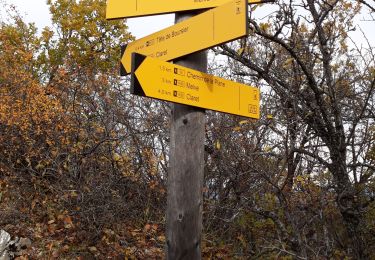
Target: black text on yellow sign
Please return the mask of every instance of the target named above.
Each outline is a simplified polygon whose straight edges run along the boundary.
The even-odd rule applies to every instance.
[[[121,61],[123,68],[123,74],[129,73],[131,66],[131,53],[136,52],[148,56],[158,58],[165,61],[170,60],[224,43],[247,35],[248,28],[247,17],[247,0],[235,0],[210,10],[155,33],[130,43],[126,46]]]
[[[260,94],[258,88],[253,87],[224,79],[181,66],[138,54],[134,52],[132,56],[131,93],[136,95],[149,97],[192,106],[258,119],[260,115],[259,107],[260,105]]]
[[[106,15],[106,19],[115,19],[136,17],[169,13],[191,10],[204,9],[211,8],[219,6],[228,2],[228,0],[208,0],[203,1],[199,0],[108,0],[107,4]],[[255,3],[262,3],[258,0],[248,0],[248,4]]]

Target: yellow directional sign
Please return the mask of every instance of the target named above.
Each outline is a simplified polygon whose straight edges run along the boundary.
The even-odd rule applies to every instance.
[[[151,15],[170,13],[182,11],[191,10],[211,8],[219,6],[228,2],[228,0],[108,0],[107,4],[106,17],[108,19],[112,19],[127,18]],[[248,3],[261,3],[261,0],[248,0]]]
[[[165,29],[135,41],[130,43],[126,46],[121,60],[124,70],[124,74],[130,73],[131,63],[131,53],[136,52],[148,56],[158,58],[167,61],[192,53],[212,47],[241,37],[246,36],[248,30],[247,15],[247,4],[246,0],[235,0],[183,21]]]
[[[138,54],[133,52],[132,58],[131,93],[137,95],[150,97],[154,98],[218,111],[258,119],[260,114],[259,108],[260,104],[260,96],[259,89],[257,88],[220,78],[181,66]]]

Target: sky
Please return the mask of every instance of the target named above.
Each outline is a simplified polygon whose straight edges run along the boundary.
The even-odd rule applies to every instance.
[[[40,30],[46,26],[50,26],[51,24],[49,10],[45,0],[0,0],[0,1],[5,1],[6,3],[15,5],[17,9],[27,22],[34,22],[35,24]],[[140,38],[174,24],[174,17],[173,13],[168,15],[162,15],[128,19],[127,24],[131,33],[137,38]],[[2,13],[3,18],[6,15]]]
[[[15,5],[22,16],[24,16],[27,22],[34,22],[38,28],[42,29],[43,28],[51,24],[49,10],[45,0],[5,0],[6,3]],[[2,11],[1,14],[4,18],[6,16],[5,15]]]
[[[24,16],[27,22],[34,22],[40,30],[46,26],[51,25],[49,10],[45,0],[0,0],[0,3],[5,1],[10,4],[14,4],[22,15]],[[174,17],[173,13],[168,15],[162,15],[127,19],[127,25],[129,26],[129,30],[137,39],[158,31],[171,25],[174,23]],[[374,47],[375,43],[375,21],[365,21],[368,16],[364,13],[359,19],[359,23],[362,29],[368,38],[369,41]],[[357,39],[363,38],[359,29],[352,34],[352,38]],[[257,9],[257,14],[261,13],[263,8]],[[0,15],[4,17],[4,13],[0,11]]]

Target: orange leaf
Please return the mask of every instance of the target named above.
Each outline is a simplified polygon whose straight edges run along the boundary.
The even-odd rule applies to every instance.
[[[151,229],[151,225],[150,224],[146,224],[144,228],[145,231],[149,231]]]

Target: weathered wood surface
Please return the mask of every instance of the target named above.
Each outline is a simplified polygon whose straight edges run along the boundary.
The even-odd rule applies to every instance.
[[[205,129],[205,113],[203,109],[177,104],[172,104],[171,132],[170,155],[170,167],[168,175],[167,220],[166,228],[167,230],[167,259],[173,260],[178,259],[201,259],[202,210],[203,202],[202,190],[203,186],[204,170],[204,151]],[[204,72],[207,72],[207,53],[205,51],[191,54],[174,61],[177,64]],[[176,14],[176,23],[197,14],[188,12]]]

